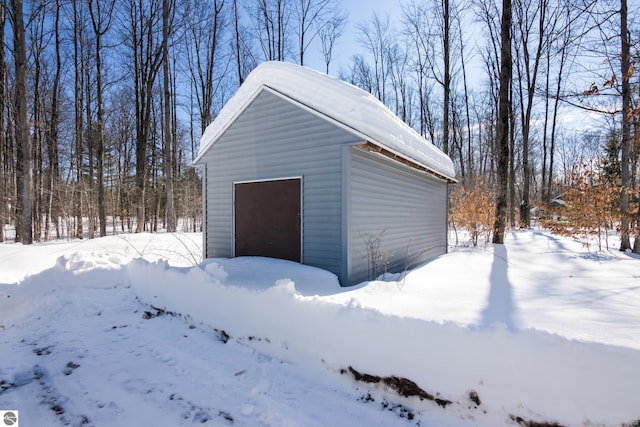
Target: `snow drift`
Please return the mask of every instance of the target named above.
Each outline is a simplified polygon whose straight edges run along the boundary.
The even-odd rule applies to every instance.
[[[473,330],[454,325],[386,315],[374,310],[360,307],[356,301],[343,305],[326,302],[317,296],[304,296],[295,291],[295,282],[285,275],[263,291],[228,285],[234,278],[225,274],[225,265],[232,265],[235,260],[211,260],[199,267],[185,270],[171,268],[165,263],[151,263],[140,260],[128,264],[127,275],[137,294],[151,305],[180,313],[188,313],[193,320],[225,331],[232,337],[255,337],[251,345],[272,356],[301,363],[322,364],[335,371],[352,366],[359,371],[382,376],[394,375],[411,379],[428,392],[455,402],[467,402],[470,390],[475,390],[481,399],[483,410],[513,414],[525,418],[543,418],[570,425],[578,425],[584,423],[612,425],[631,421],[639,417],[640,375],[639,352],[626,348],[579,342],[535,330],[512,332],[499,322],[486,329]]]

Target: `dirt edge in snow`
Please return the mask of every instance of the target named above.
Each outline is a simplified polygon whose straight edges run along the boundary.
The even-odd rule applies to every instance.
[[[519,425],[523,427],[564,427],[563,425],[556,422],[542,422],[531,420],[527,420],[521,417],[513,415],[510,415],[510,419],[515,422]]]
[[[382,383],[401,396],[406,397],[417,397],[421,400],[426,400],[433,401],[440,406],[444,408],[453,403],[452,401],[440,398],[433,395],[420,388],[416,383],[409,379],[395,376],[382,377],[359,372],[350,365],[347,370],[342,369],[340,374],[350,373],[356,381],[375,384],[376,383]]]
[[[416,397],[422,401],[432,401],[444,409],[455,402],[439,397],[439,392],[434,395],[424,390],[413,381],[405,377],[391,376],[383,377],[360,372],[351,366],[346,369],[340,369],[340,375],[351,374],[356,381],[371,384],[383,384],[400,396],[408,398]],[[537,421],[523,418],[509,413],[509,419],[523,427],[566,427],[556,421]],[[144,311],[142,318],[147,320],[166,315],[181,318],[188,322],[190,317],[166,309],[143,303],[139,301],[154,311]],[[479,409],[481,402],[479,395],[475,390],[469,390],[468,395],[469,401],[475,405],[468,409]],[[218,339],[225,344],[232,338],[224,329],[212,328]],[[400,409],[399,417],[413,420],[414,414],[409,410],[398,404],[397,408],[392,406],[389,410]],[[252,336],[235,338],[239,341],[264,341],[270,343],[269,339]],[[629,423],[623,423],[621,427],[640,427],[640,419]],[[4,389],[11,388],[12,384],[1,384]],[[367,398],[363,396],[362,400],[367,401],[373,400],[369,394]],[[383,407],[388,408],[389,402],[384,402]],[[225,417],[224,411],[220,416],[233,423]],[[48,348],[44,348],[43,351],[47,354]]]

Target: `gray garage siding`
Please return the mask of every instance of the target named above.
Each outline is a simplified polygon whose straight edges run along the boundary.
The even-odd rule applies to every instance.
[[[380,252],[387,254],[391,263],[390,271],[399,272],[405,269],[405,256],[408,251],[410,260],[415,258],[413,264],[425,261],[446,252],[447,186],[444,182],[424,173],[417,171],[376,154],[366,152],[351,146],[349,159],[350,167],[348,204],[349,266],[350,285],[369,279],[370,272],[367,265],[367,250],[364,236],[376,236],[384,230],[380,244]]]
[[[321,267],[339,274],[341,254],[342,145],[357,142],[356,137],[342,129],[272,92],[263,90],[225,132],[206,155],[202,163],[207,163],[206,208],[206,245],[208,257],[233,257],[233,182],[259,180],[266,180],[289,177],[302,177],[303,195],[302,205],[303,225],[302,229],[303,239],[302,257],[305,264]]]

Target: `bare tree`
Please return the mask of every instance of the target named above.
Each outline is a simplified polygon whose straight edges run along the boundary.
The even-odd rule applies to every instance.
[[[621,232],[620,252],[631,248],[630,239],[630,230],[629,191],[632,186],[631,182],[630,163],[631,128],[630,124],[631,120],[630,108],[631,102],[630,78],[631,76],[630,67],[630,34],[628,28],[628,13],[627,0],[620,0],[620,29],[621,51],[621,66],[622,112],[621,157],[620,161],[621,171],[621,181],[620,206],[621,222],[620,226]]]
[[[5,211],[9,203],[11,191],[9,187],[6,164],[9,157],[6,147],[6,142],[7,138],[6,131],[8,127],[5,124],[5,110],[7,106],[6,73],[5,48],[5,38],[4,31],[0,31],[0,242],[4,242],[4,227],[7,222],[8,212]],[[4,29],[6,21],[5,3],[0,3],[0,28]]]
[[[83,107],[84,103],[83,94],[84,80],[85,78],[83,70],[84,58],[84,46],[83,42],[84,34],[84,25],[82,15],[82,2],[79,0],[72,0],[73,12],[73,20],[74,72],[74,106],[75,118],[74,122],[75,156],[75,169],[76,185],[73,194],[74,199],[73,208],[76,223],[75,232],[75,238],[83,239],[83,218],[82,195],[83,169]]]
[[[333,52],[338,39],[344,34],[345,29],[348,18],[348,13],[338,10],[334,15],[321,29],[319,33],[321,44],[321,50],[326,68],[326,73],[329,74],[329,67],[333,57]]]
[[[406,36],[410,41],[411,50],[414,54],[413,59],[413,66],[417,89],[417,95],[419,106],[419,130],[420,134],[426,137],[428,135],[433,144],[436,144],[435,133],[436,126],[432,108],[433,100],[433,84],[430,77],[429,70],[429,58],[433,53],[433,44],[430,36],[425,29],[430,27],[430,20],[428,12],[424,5],[420,2],[413,1],[403,7],[403,12],[404,32]]]
[[[241,24],[242,19],[238,5],[238,0],[233,0],[233,35],[233,47],[235,54],[236,69],[238,80],[238,85],[241,85],[248,74],[257,64],[256,56],[252,49],[250,31]]]
[[[133,69],[135,104],[136,130],[136,176],[135,174],[137,213],[136,232],[144,232],[147,215],[146,207],[147,157],[149,139],[151,132],[154,84],[162,63],[161,23],[162,19],[162,6],[159,0],[128,0],[127,11],[129,21],[125,29],[127,33],[125,43],[128,47],[133,60]]]
[[[460,16],[456,16],[458,32],[460,55],[460,62],[462,70],[464,97],[467,135],[467,173],[470,181],[473,181],[474,168],[473,164],[472,147],[472,130],[470,110],[470,94],[468,88],[468,78],[465,57],[465,46],[466,44],[463,40],[463,27]],[[460,161],[464,164],[463,159]]]
[[[115,163],[114,167],[115,181],[113,214],[120,217],[121,221],[120,226],[121,231],[131,232],[133,227],[132,217],[134,213],[132,209],[134,186],[129,178],[135,174],[135,149],[136,129],[134,105],[130,102],[130,89],[123,87],[113,94],[112,108],[113,112],[110,123],[110,138],[113,142]]]
[[[47,221],[45,225],[45,239],[49,238],[49,223],[52,219],[55,226],[56,238],[61,238],[58,217],[59,219],[59,190],[60,178],[58,152],[58,128],[60,120],[60,107],[59,103],[61,74],[61,57],[60,10],[61,8],[59,0],[55,0],[54,25],[54,46],[55,68],[51,93],[50,114],[46,121],[48,122],[46,133],[46,138],[49,162],[49,175]]]
[[[507,218],[508,167],[509,155],[509,91],[512,74],[511,55],[511,0],[502,0],[500,67],[500,75],[499,104],[497,128],[498,158],[497,172],[498,184],[496,199],[496,206],[493,236],[493,243],[504,244],[504,236]]]
[[[574,10],[570,1],[563,1],[556,9],[547,36],[549,40],[549,47],[547,51],[547,67],[545,88],[545,120],[543,140],[542,177],[542,203],[548,206],[551,201],[554,181],[556,143],[558,127],[558,117],[561,95],[564,85],[564,76],[571,53],[575,30],[575,23],[577,14]],[[549,79],[552,72],[552,57],[557,65],[555,91],[551,93]],[[549,100],[553,100],[551,123],[550,122],[551,134],[547,137],[549,125]],[[563,31],[556,31],[561,27]]]
[[[162,3],[158,0],[103,1],[87,0],[38,0],[27,3],[2,0],[0,8],[0,26],[10,23],[15,40],[5,40],[11,33],[4,31],[0,36],[0,108],[0,241],[5,239],[5,224],[15,223],[17,241],[25,242],[62,236],[82,238],[89,220],[88,235],[106,234],[107,219],[112,217],[115,230],[117,218],[123,218],[122,229],[134,227],[131,213],[136,207],[141,209],[136,223],[142,230],[148,217],[157,228],[165,209],[170,220],[170,178],[180,181],[187,155],[179,141],[180,121],[176,111],[176,65],[185,55],[183,50],[162,47]],[[190,203],[195,203],[200,191],[197,174],[188,176]],[[164,57],[172,68],[163,83],[157,76]],[[115,61],[127,48],[132,61]],[[118,25],[122,40],[113,39],[113,25]],[[149,217],[144,214],[145,205],[154,206]],[[179,34],[168,32],[169,40],[176,41]],[[140,183],[151,188],[146,195],[140,189]],[[215,102],[224,102],[224,95],[214,95]],[[160,148],[164,134],[169,142]],[[163,96],[163,89],[169,89],[168,98]],[[169,192],[166,196],[161,193],[167,185]],[[65,69],[67,62],[71,67],[68,73]]]
[[[360,35],[359,41],[370,56],[373,63],[371,71],[372,94],[384,103],[388,102],[387,96],[390,67],[389,60],[390,56],[389,52],[394,42],[394,36],[390,24],[389,14],[382,17],[375,12],[370,20],[363,24],[358,25],[358,31]]]
[[[16,216],[21,222],[16,221],[16,241],[20,241],[24,244],[33,244],[33,171],[32,148],[29,131],[28,114],[27,66],[26,45],[22,0],[10,0],[9,16],[11,21],[13,32],[13,53],[15,64],[15,136],[20,154],[17,163],[17,172],[20,177],[20,185],[17,192],[17,209]]]
[[[374,72],[362,54],[356,54],[351,58],[350,65],[350,69],[346,72],[340,72],[340,78],[372,94],[375,94],[375,81]]]
[[[450,0],[441,0],[427,4],[414,0],[403,8],[405,27],[405,33],[409,36],[416,51],[418,78],[421,81],[428,79],[434,80],[442,88],[442,125],[441,129],[442,137],[441,149],[448,155],[450,150],[451,114],[451,107],[454,88],[454,66],[457,62],[454,56],[454,47],[456,42],[462,44],[461,40],[456,40],[454,36],[459,33],[454,31],[453,25],[460,22],[460,18],[455,3],[451,4]]]
[[[46,182],[47,174],[45,170],[46,164],[46,154],[45,149],[48,118],[47,117],[48,68],[45,60],[51,39],[51,34],[48,27],[48,6],[46,2],[40,1],[31,8],[27,20],[28,24],[25,28],[26,34],[27,54],[29,61],[28,72],[29,120],[30,135],[32,147],[33,177],[33,240],[41,240],[45,221],[44,214],[48,188]]]
[[[619,200],[620,216],[620,233],[621,237],[620,250],[631,249],[630,238],[632,219],[629,194],[635,187],[631,165],[634,155],[631,132],[633,116],[631,107],[632,103],[631,95],[632,91],[630,79],[635,69],[631,60],[631,32],[629,28],[630,19],[627,0],[622,0],[618,3],[614,2],[598,2],[586,0],[581,3],[582,14],[588,17],[576,39],[584,38],[588,41],[583,43],[583,53],[606,59],[587,71],[596,79],[591,85],[585,85],[578,101],[570,94],[564,94],[561,98],[566,104],[592,112],[597,112],[606,120],[621,115],[621,120],[618,125],[621,130],[620,135],[620,178],[621,188]],[[632,8],[632,23],[637,16],[637,8]],[[613,43],[614,40],[620,40],[620,44]],[[594,40],[589,38],[595,34]]]
[[[411,127],[412,123],[412,90],[410,86],[408,69],[409,67],[409,53],[396,42],[389,48],[389,65],[390,63],[389,74],[390,80],[393,90],[393,98],[392,100],[395,114]]]
[[[235,45],[236,61],[238,81],[238,85],[242,85],[244,78],[244,74],[242,68],[241,40],[240,21],[240,17],[238,9],[238,0],[233,0],[234,39]]]
[[[546,39],[544,34],[547,24],[548,0],[518,0],[515,2],[516,8],[515,28],[517,36],[515,51],[521,54],[516,56],[516,67],[518,75],[517,86],[519,96],[520,112],[520,118],[522,130],[522,171],[523,175],[522,192],[522,201],[520,205],[520,225],[526,227],[530,226],[530,202],[531,166],[529,162],[530,150],[530,140],[531,121],[538,74]]]
[[[169,64],[170,60],[169,53],[169,38],[172,31],[173,11],[172,6],[168,0],[163,0],[162,13],[162,25],[163,77],[164,99],[164,149],[163,153],[164,159],[164,170],[166,190],[167,206],[166,218],[167,216],[166,229],[169,232],[176,232],[173,181],[173,148],[174,144],[173,140],[172,121],[171,113],[172,109]]]
[[[497,136],[497,128],[500,99],[501,47],[500,43],[501,33],[500,11],[495,1],[476,1],[475,6],[476,19],[481,22],[485,31],[485,43],[480,52],[484,69],[487,77],[487,88],[484,96],[490,101],[481,103],[481,107],[476,106],[476,115],[478,124],[485,123],[480,127],[479,146],[481,162],[478,169],[485,177],[486,182],[494,186],[498,186],[497,170],[496,165],[498,161],[500,149]],[[511,139],[509,136],[507,153],[510,152]],[[511,185],[511,179],[509,179],[508,190]]]
[[[299,64],[304,66],[305,53],[310,45],[324,27],[331,21],[330,16],[333,5],[332,0],[294,0],[294,8],[296,20],[296,30],[298,42],[298,56]]]
[[[450,31],[450,13],[449,0],[443,0],[442,5],[442,16],[443,20],[442,29],[443,57],[443,90],[444,94],[443,107],[443,150],[445,154],[449,154],[449,131],[450,129],[449,122],[451,98],[451,54]]]
[[[189,77],[195,92],[200,117],[200,131],[204,132],[205,128],[211,123],[214,112],[214,101],[221,98],[226,74],[230,64],[222,45],[226,25],[223,0],[214,0],[210,1],[194,1],[191,5],[185,39],[187,60],[189,69]],[[239,70],[239,76],[244,74]],[[242,54],[236,50],[237,55]]]
[[[89,0],[88,3],[95,40],[96,82],[97,108],[97,144],[96,149],[97,171],[98,212],[100,227],[100,237],[106,236],[106,210],[105,206],[104,169],[104,149],[105,145],[104,118],[103,84],[102,39],[111,26],[111,18],[115,2],[114,0],[107,1],[99,0]]]
[[[291,51],[290,30],[292,9],[290,2],[293,0],[255,0],[255,5],[249,9],[253,24],[253,34],[259,45],[262,51],[264,60],[271,61],[282,61],[286,60]]]

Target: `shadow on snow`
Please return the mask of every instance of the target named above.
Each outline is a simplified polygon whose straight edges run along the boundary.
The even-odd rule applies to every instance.
[[[517,309],[513,294],[513,289],[508,277],[508,258],[506,246],[496,244],[494,247],[494,257],[491,270],[490,279],[490,289],[487,304],[482,312],[482,316],[480,324],[480,328],[488,328],[497,323],[505,325],[508,330],[516,332],[519,328],[517,317]]]

